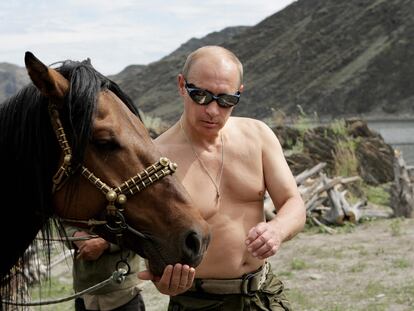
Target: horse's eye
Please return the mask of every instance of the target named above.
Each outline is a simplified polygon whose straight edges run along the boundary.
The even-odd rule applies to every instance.
[[[93,139],[91,142],[92,145],[97,149],[101,151],[115,151],[119,149],[120,147],[120,146],[115,140],[111,139]]]

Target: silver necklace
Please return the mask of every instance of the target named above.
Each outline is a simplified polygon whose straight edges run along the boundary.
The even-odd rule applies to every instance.
[[[220,134],[220,138],[222,147],[221,158],[221,165],[220,170],[217,176],[218,183],[217,184],[215,180],[211,175],[204,163],[196,152],[193,144],[189,137],[183,128],[181,118],[179,121],[180,127],[188,144],[189,144],[192,150],[192,151],[199,162],[201,166],[212,182],[216,190],[216,198],[217,202],[220,196],[220,188],[222,176],[224,165],[224,144],[221,132]]]

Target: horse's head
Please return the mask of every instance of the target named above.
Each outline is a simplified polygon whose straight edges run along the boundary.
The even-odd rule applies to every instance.
[[[47,67],[28,51],[25,57],[26,67],[31,79],[42,95],[48,98],[51,120],[58,142],[57,147],[61,154],[53,180],[53,207],[56,214],[65,220],[74,220],[74,225],[81,225],[88,220],[95,219],[95,230],[105,238],[138,253],[149,261],[149,267],[153,273],[160,275],[166,264],[183,263],[194,267],[199,264],[208,244],[209,238],[208,226],[192,203],[184,188],[172,174],[177,167],[162,156],[156,149],[145,127],[137,116],[137,112],[129,99],[114,83],[95,71],[89,62],[66,62],[57,69]]]

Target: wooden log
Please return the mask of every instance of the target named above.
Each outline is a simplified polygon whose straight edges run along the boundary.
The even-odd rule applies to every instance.
[[[339,225],[343,225],[345,216],[341,205],[340,198],[337,191],[334,191],[334,189],[330,187],[329,187],[327,191],[328,197],[331,204],[330,203],[331,208],[323,217],[327,222],[332,224]],[[324,174],[323,179],[324,187],[328,187],[329,185],[329,181],[328,179]]]
[[[348,178],[340,177],[335,177],[334,179],[330,179],[326,177],[326,175],[322,175],[325,176],[324,179],[321,180],[321,186],[318,185],[312,192],[314,193],[308,194],[306,193],[307,196],[310,197],[316,194],[319,194],[328,190],[332,188],[338,184],[345,184],[360,180],[360,176],[346,177]],[[323,183],[322,180],[323,180],[325,181]]]
[[[344,212],[346,220],[350,221],[352,223],[358,223],[361,216],[361,213],[359,209],[361,201],[357,203],[352,206],[346,201],[345,195],[346,191],[342,192],[338,192],[338,194],[341,206]]]
[[[311,199],[305,202],[305,205],[307,213],[309,213],[311,212],[318,207],[326,200],[326,197],[314,196]]]
[[[385,211],[372,209],[362,209],[361,212],[361,218],[369,218],[369,219],[373,218],[378,219],[378,218],[383,219],[387,219],[392,217],[393,215],[393,213],[389,211]]]
[[[326,167],[327,163],[323,162],[320,163],[310,169],[308,169],[297,175],[295,178],[297,185],[299,185],[303,183],[306,179],[322,170],[322,169]]]
[[[414,185],[411,181],[406,165],[401,152],[395,151],[394,171],[395,179],[393,184],[391,188],[391,206],[394,212],[394,216],[401,217],[414,218]]]
[[[325,230],[330,234],[332,234],[336,233],[336,230],[327,226],[319,221],[316,217],[311,217],[311,220],[317,225],[321,227]]]
[[[414,183],[414,166],[408,166],[406,167],[409,179],[411,183]]]

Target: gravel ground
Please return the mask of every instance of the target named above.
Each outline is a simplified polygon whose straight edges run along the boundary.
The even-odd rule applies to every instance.
[[[379,311],[383,310],[396,311],[414,310],[414,219],[387,219],[383,220],[374,220],[356,225],[347,225],[336,229],[337,233],[333,234],[319,233],[317,228],[307,229],[292,240],[283,244],[279,252],[270,259],[274,271],[285,284],[287,294],[295,310],[322,311],[343,311],[372,310]],[[70,259],[69,263],[64,261],[53,268],[54,279],[52,296],[57,297],[67,296],[71,286]],[[158,293],[156,289],[151,282],[143,282],[143,296],[148,311],[165,311],[168,303],[168,297]],[[62,311],[73,310],[73,302],[68,302],[47,307],[35,308],[35,310],[45,310]]]

